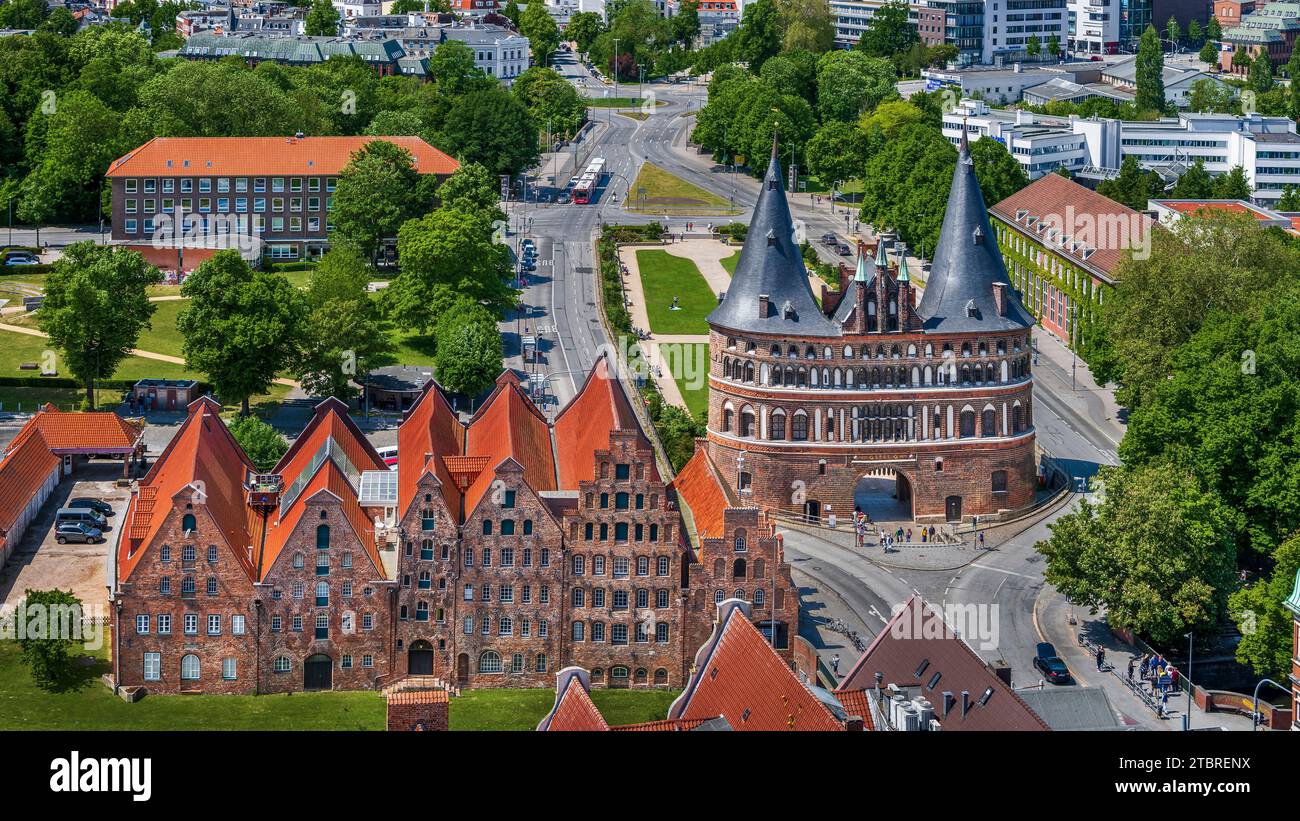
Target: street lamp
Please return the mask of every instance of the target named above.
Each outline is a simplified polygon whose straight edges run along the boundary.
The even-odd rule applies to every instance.
[[[1259,681],[1254,690],[1252,709],[1252,731],[1257,731],[1259,722],[1258,711],[1258,695],[1260,687],[1266,683],[1270,684],[1288,693],[1292,693],[1290,689],[1268,678],[1264,678]]]
[[[615,97],[617,98],[618,94],[619,64],[618,44],[621,38],[613,38],[614,47],[613,60],[613,68]]]
[[[1183,717],[1183,730],[1186,731],[1190,730],[1190,719],[1192,704],[1192,697],[1193,687],[1191,675],[1192,667],[1193,643],[1194,631],[1189,631],[1185,636],[1188,640],[1188,658],[1186,675],[1184,677],[1187,687],[1187,705]]]

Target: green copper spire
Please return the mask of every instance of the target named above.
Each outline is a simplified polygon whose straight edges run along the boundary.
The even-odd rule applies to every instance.
[[[876,267],[882,269],[887,268],[887,256],[885,251],[883,237],[878,237],[877,248],[877,252],[875,262]]]
[[[868,281],[867,268],[865,255],[859,252],[856,269],[855,277],[855,281],[864,283]]]
[[[1290,609],[1300,615],[1300,570],[1297,574],[1295,586],[1290,596],[1285,600],[1284,604]]]
[[[899,282],[909,282],[910,279],[907,268],[906,255],[906,246],[900,244],[898,255],[898,269],[896,279]]]

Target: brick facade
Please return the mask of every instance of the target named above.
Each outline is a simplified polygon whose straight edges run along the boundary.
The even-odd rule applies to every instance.
[[[943,335],[915,332],[847,334],[838,339],[732,336],[713,329],[710,335],[711,366],[708,433],[710,456],[731,487],[749,486],[756,504],[793,513],[852,515],[854,489],[863,476],[893,473],[899,478],[898,493],[917,521],[994,516],[1032,504],[1036,483],[1032,406],[1031,353],[1028,330],[980,335]],[[774,384],[776,368],[782,370],[781,384]]]
[[[398,692],[388,696],[386,704],[387,710],[386,726],[389,731],[445,731],[449,729],[449,700],[446,690]]]

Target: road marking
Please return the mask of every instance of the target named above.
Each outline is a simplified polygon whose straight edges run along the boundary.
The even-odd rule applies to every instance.
[[[977,563],[973,563],[969,566],[978,567],[981,569],[1027,579],[1034,581],[1038,581],[1038,577],[1024,574],[999,568],[983,565]]]

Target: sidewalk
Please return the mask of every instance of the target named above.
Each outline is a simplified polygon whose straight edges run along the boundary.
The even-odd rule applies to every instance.
[[[1084,416],[1117,447],[1125,432],[1125,426],[1121,419],[1121,409],[1115,400],[1113,389],[1098,385],[1087,366],[1081,359],[1075,360],[1072,353],[1062,340],[1040,328],[1034,328],[1033,337],[1039,357],[1033,372],[1037,381],[1051,384],[1057,396],[1071,397],[1071,376],[1073,371],[1073,395]]]
[[[1077,642],[1080,632],[1091,642],[1106,649],[1106,662],[1121,676],[1126,675],[1129,659],[1141,656],[1134,647],[1125,643],[1110,631],[1102,614],[1091,616],[1085,609],[1073,608],[1076,624],[1069,624],[1071,607],[1066,598],[1049,585],[1044,585],[1034,604],[1034,622],[1041,639],[1052,643],[1080,687],[1103,687],[1125,726],[1143,729],[1180,731],[1188,702],[1185,690],[1170,694],[1168,718],[1162,720],[1112,672],[1098,672],[1094,658]],[[1219,728],[1236,731],[1250,731],[1252,722],[1246,717],[1224,712],[1206,713],[1192,702],[1190,728],[1196,730]]]

